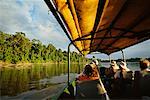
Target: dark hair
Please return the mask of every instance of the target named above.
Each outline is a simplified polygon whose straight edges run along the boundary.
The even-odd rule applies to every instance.
[[[90,65],[86,65],[84,69],[84,72],[82,72],[88,76],[91,76],[93,72],[93,70],[91,66]]]

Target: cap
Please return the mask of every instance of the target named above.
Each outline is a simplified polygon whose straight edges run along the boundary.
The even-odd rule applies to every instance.
[[[131,71],[129,70],[131,69],[127,68],[127,64],[125,62],[121,61],[120,66],[127,71]]]

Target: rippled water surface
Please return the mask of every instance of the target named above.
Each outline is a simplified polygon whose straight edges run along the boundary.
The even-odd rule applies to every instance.
[[[31,92],[37,90],[35,91],[41,90],[48,87],[52,86],[54,87],[58,85],[59,84],[66,83],[67,81],[67,65],[65,64],[47,64],[49,65],[41,64],[33,64],[35,65],[27,66],[23,66],[15,67],[17,66],[5,67],[0,69],[0,84],[1,96],[8,96],[10,97],[20,95],[21,93],[30,91]],[[81,64],[80,66],[77,64],[72,64],[70,70],[70,78],[72,79],[76,77],[77,73],[79,73],[81,70],[83,66]]]
[[[67,65],[65,64],[33,64],[35,65],[25,66],[21,66],[15,67],[17,66],[5,67],[0,69],[0,89],[1,91],[0,96],[4,98],[8,97],[21,96],[28,95],[35,92],[35,91],[39,91],[43,89],[53,87],[52,89],[60,84],[66,83],[67,81]],[[83,68],[83,65],[73,64],[72,63],[70,70],[70,79],[74,79],[76,77],[77,73],[80,73]],[[130,63],[129,61],[128,66],[131,70],[139,70],[139,63],[135,62]],[[109,65],[109,63],[104,63],[103,61],[102,65],[106,67],[110,66]]]

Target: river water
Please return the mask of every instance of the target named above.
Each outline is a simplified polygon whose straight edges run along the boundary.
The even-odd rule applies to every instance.
[[[24,94],[28,95],[34,92],[35,91],[39,91],[41,90],[52,86],[53,87],[57,86],[58,84],[67,83],[67,65],[65,64],[32,64],[34,65],[26,66],[28,67],[24,66],[15,67],[17,66],[9,67],[10,68],[6,67],[0,69],[0,97],[3,99],[7,99],[12,97],[21,96]],[[77,74],[81,72],[83,68],[83,65],[73,64],[71,64],[70,73],[70,79],[74,79],[75,78]],[[139,70],[139,63],[135,62],[130,63],[129,61],[128,66],[131,70]],[[108,67],[109,65],[109,63],[107,62],[103,62],[102,65]]]

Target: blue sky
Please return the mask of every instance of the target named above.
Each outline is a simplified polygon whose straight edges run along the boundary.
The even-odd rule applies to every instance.
[[[9,33],[22,32],[26,33],[26,36],[31,39],[36,39],[40,40],[43,44],[47,44],[52,43],[56,48],[60,48],[64,50],[67,50],[67,46],[69,43],[69,41],[65,34],[50,11],[48,15],[48,8],[45,3],[44,0],[1,0],[0,7],[0,29],[1,31]],[[135,57],[150,57],[150,40],[149,40],[134,46],[130,47],[124,50],[125,54],[126,54],[126,58]],[[112,54],[112,58],[119,58],[121,57],[121,53],[119,52]],[[101,54],[99,55],[95,55],[98,58],[107,59],[108,57],[107,55]],[[90,57],[93,56],[93,55],[89,55],[86,57]],[[75,50],[73,46],[72,45],[72,50]]]

